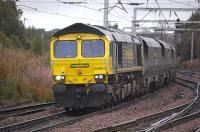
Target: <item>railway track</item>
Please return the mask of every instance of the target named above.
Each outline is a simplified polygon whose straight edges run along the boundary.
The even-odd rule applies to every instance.
[[[39,127],[35,129],[36,128],[32,129],[28,129],[31,131],[29,132],[36,132],[49,131],[57,127],[62,127],[73,124],[74,123],[85,119],[98,114],[101,112],[97,111],[95,112],[81,116],[77,117],[68,117],[63,120],[61,120],[52,124],[49,124],[42,127]]]
[[[30,100],[23,100],[25,101],[20,101],[16,103],[9,104],[5,105],[1,105],[0,107],[1,111],[4,110],[17,107],[24,105],[26,105],[30,103],[32,103],[32,101]]]
[[[200,96],[200,90],[199,92],[200,88],[200,84],[195,82],[193,82],[197,85],[196,88],[196,96],[192,102],[185,108],[179,112],[174,114],[173,116],[166,118],[166,120],[162,120],[161,122],[157,122],[155,126],[150,127],[145,130],[146,132],[155,131],[159,131],[159,129],[168,124],[170,123],[168,122],[174,122],[172,121],[177,120],[181,121],[180,120],[179,118],[183,119],[182,120],[186,118],[180,118],[189,111],[198,103]],[[192,82],[190,81],[189,81],[190,83]],[[186,81],[185,79],[184,81]],[[174,123],[173,125],[175,125]]]
[[[0,127],[0,131],[16,131],[14,130],[20,131],[20,130],[36,132],[41,131],[48,131],[52,129],[57,127],[61,127],[69,125],[74,123],[78,121],[80,121],[84,119],[95,115],[100,114],[107,112],[108,109],[101,111],[96,111],[82,116],[78,116],[78,117],[66,115],[66,112],[64,111],[58,112],[60,113],[53,114],[46,116],[42,116],[44,117],[37,118],[30,120],[18,123],[3,127]],[[148,98],[146,97],[151,96],[152,93],[146,95],[136,99],[135,100],[120,104],[113,107],[112,110],[117,110],[126,106],[130,104],[132,104],[136,103],[144,98]],[[164,89],[159,89],[161,90],[155,91],[155,93],[160,91]],[[111,110],[110,108],[109,110]]]
[[[66,112],[65,114],[65,111],[60,112],[55,114],[52,114],[50,115],[37,118],[25,121],[10,125],[2,127],[0,127],[0,131],[2,132],[17,131],[26,130],[24,129],[31,127],[32,125],[32,127],[44,122],[46,122],[53,119],[60,117],[65,116]]]
[[[189,76],[200,78],[200,73],[199,72],[195,72],[182,70],[176,70],[177,73],[182,74]]]
[[[67,126],[77,122],[86,119],[84,118],[88,118],[99,114],[102,114],[108,111],[109,110],[105,110],[103,111],[97,111],[93,113],[79,117],[72,119],[68,120],[70,119],[68,119],[64,121],[57,122],[50,125],[48,125],[35,129],[30,130],[29,128],[29,130],[32,132],[36,132],[49,131],[55,128],[58,128],[67,127]],[[112,112],[119,109],[123,108],[128,105],[133,105],[146,98],[147,98],[153,94],[151,93],[150,93],[146,95],[138,98],[132,101],[127,102],[117,105],[112,108]],[[165,89],[162,89],[158,90],[152,93],[157,93]],[[186,105],[181,106],[184,107],[186,107]],[[109,111],[111,110],[110,108]]]
[[[34,113],[39,112],[44,110],[48,107],[55,106],[55,102],[51,102],[47,103],[44,103],[40,104],[30,105],[18,107],[16,107],[8,109],[4,109],[0,111],[0,120],[4,119],[8,117],[15,116],[20,116]]]
[[[200,127],[195,131],[196,132],[200,132]]]
[[[30,131],[35,132],[44,131],[48,131],[54,128],[66,126],[70,125],[74,123],[98,114],[101,114],[102,112],[103,111],[98,111],[90,113],[85,115],[79,116],[72,116],[66,115],[66,113],[65,111],[61,111],[61,112],[38,118],[33,119],[18,123],[7,126],[2,127],[1,126],[0,131]],[[155,113],[152,115],[135,120],[125,122],[111,126],[104,128],[96,130],[94,131],[109,131],[122,130],[128,127],[133,127],[143,122],[146,122],[158,119],[165,117],[169,117],[169,116],[173,115],[174,112],[179,112],[182,110],[187,108],[194,100],[191,101],[191,102],[181,105],[175,108],[169,109],[169,110],[158,113]],[[151,95],[153,93],[146,95],[137,99],[133,101],[127,102],[125,103],[114,107],[113,110],[122,108],[127,105],[135,103]],[[181,83],[181,84],[191,88],[194,90],[196,85],[191,81],[184,82],[186,81],[182,79],[176,79],[177,83]],[[199,92],[195,91],[195,95],[199,94],[197,93]]]
[[[153,131],[156,132],[157,132],[169,129],[169,128],[179,125],[183,123],[185,123],[192,120],[196,119],[200,117],[200,111],[193,113],[182,117],[178,118],[166,123],[155,130]]]
[[[0,127],[0,131],[2,132],[15,131],[29,131],[33,132],[40,131],[49,130],[53,128],[72,124],[76,122],[92,116],[100,113],[102,111],[98,111],[90,113],[85,115],[77,116],[71,115],[73,116],[66,115],[68,114],[64,111],[63,111],[53,114],[37,118],[14,124],[2,127]]]
[[[57,119],[53,121],[49,121],[49,122],[41,126],[34,127],[32,130],[32,128],[30,129],[26,129],[27,131],[36,132],[48,131],[58,127],[61,127],[70,125],[74,123],[85,119],[96,115],[104,113],[108,111],[110,111],[112,110],[110,109],[106,109],[104,110],[100,110],[84,115],[77,117],[67,116],[65,115],[64,117],[60,116],[59,118],[64,118],[61,120],[62,119]],[[124,107],[125,106],[129,105],[130,104],[136,103],[143,98],[148,97],[146,96],[150,96],[150,94],[143,96],[133,101],[131,101],[117,105],[114,108],[113,106],[112,111],[116,110],[117,110]],[[51,123],[52,122],[54,123]]]
[[[140,118],[133,120],[128,121],[102,128],[94,130],[96,132],[102,132],[119,131],[124,131],[122,130],[131,131],[153,131],[157,129],[161,126],[184,115],[187,112],[192,109],[198,100],[199,98],[199,88],[195,82],[190,81],[182,79],[176,79],[176,83],[178,83],[188,87],[194,90],[195,96],[195,98],[190,102],[165,111],[160,112]],[[146,128],[146,126],[152,125],[150,124],[153,122],[154,122],[157,121],[151,126]],[[140,126],[142,124],[143,126]],[[140,127],[138,127],[139,125]]]

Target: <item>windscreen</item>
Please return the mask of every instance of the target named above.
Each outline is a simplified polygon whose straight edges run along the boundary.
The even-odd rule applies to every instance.
[[[76,57],[77,53],[77,46],[76,41],[56,41],[54,47],[54,54],[55,58],[72,58]]]
[[[104,56],[105,48],[104,50],[105,45],[104,47],[104,41],[102,40],[84,40],[82,43],[82,56],[85,57],[100,57]]]

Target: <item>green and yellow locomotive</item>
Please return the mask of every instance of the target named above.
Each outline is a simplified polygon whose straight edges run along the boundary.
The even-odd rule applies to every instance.
[[[128,98],[131,98],[148,92],[157,88],[156,87],[164,84],[174,77],[175,55],[175,48],[173,48],[168,44],[161,41],[139,37],[114,29],[110,29],[99,26],[88,25],[80,23],[76,23],[59,31],[52,37],[50,45],[52,74],[54,79],[53,89],[56,102],[67,109],[70,108],[98,107]],[[167,55],[173,55],[174,59],[166,62],[165,59],[171,58]],[[152,62],[148,62],[149,59]],[[153,74],[151,71],[152,68]]]

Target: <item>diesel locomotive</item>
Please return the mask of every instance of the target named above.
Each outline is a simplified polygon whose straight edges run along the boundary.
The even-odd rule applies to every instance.
[[[176,57],[176,50],[174,46],[160,40],[151,38],[138,36],[114,29],[112,29],[94,25],[89,25],[80,23],[76,23],[59,31],[52,36],[50,46],[50,53],[52,74],[54,82],[53,89],[55,100],[58,104],[68,109],[72,109],[88,107],[98,107],[115,102],[136,97],[157,89],[167,84],[175,78],[175,66],[177,62]]]

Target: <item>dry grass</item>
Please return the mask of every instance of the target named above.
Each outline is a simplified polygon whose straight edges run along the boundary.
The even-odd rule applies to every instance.
[[[192,61],[187,61],[182,63],[182,67],[188,69],[196,70],[200,70],[200,59],[196,59]]]
[[[51,87],[52,83],[51,80],[50,69],[48,66],[48,55],[43,56],[39,56],[27,51],[20,50],[6,49],[0,49],[0,80],[5,80],[7,81],[6,85],[1,85],[0,88],[0,103],[7,101],[13,101],[25,99],[32,99],[38,101],[48,101],[52,99],[52,92]]]

